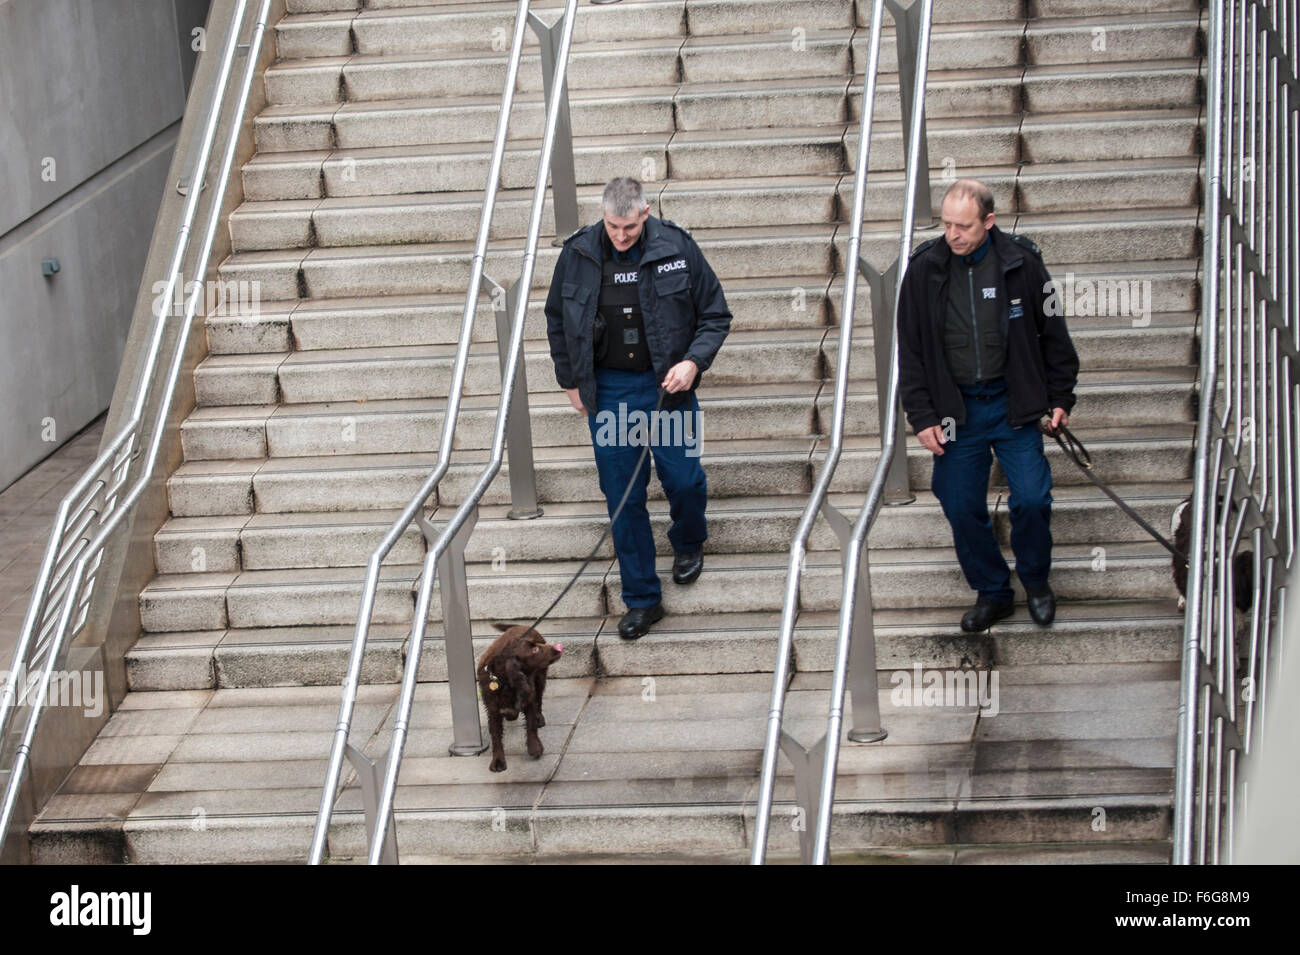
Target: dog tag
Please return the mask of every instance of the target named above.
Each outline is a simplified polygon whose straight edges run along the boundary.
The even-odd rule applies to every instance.
[[[489,683],[489,689],[492,691],[497,691],[499,688],[499,684],[494,680]]]

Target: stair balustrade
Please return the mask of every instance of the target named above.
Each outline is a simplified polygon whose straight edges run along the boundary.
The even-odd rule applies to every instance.
[[[189,141],[178,141],[176,149],[191,157],[175,189],[184,199],[177,232],[171,248],[165,288],[154,300],[152,325],[128,402],[131,409],[122,426],[61,501],[0,699],[0,779],[5,786],[0,811],[0,850],[19,822],[15,814],[38,728],[56,673],[68,662],[72,640],[86,630],[92,601],[117,587],[100,572],[107,550],[121,543],[137,501],[151,482],[195,317],[204,299],[204,282],[216,232],[264,36],[271,0],[260,0],[250,17],[248,0],[237,0],[229,18],[210,22],[206,42],[221,49],[215,82],[205,92],[196,85],[190,99],[207,95],[206,105]],[[191,266],[188,273],[201,281],[188,282],[183,315],[177,319],[173,304],[185,266]],[[220,129],[225,137],[215,169],[210,168]],[[163,342],[174,335],[170,354],[163,363]],[[242,72],[232,83],[238,58],[244,59]],[[207,192],[206,206],[200,214],[200,198]]]
[[[473,756],[484,751],[476,683],[464,551],[477,522],[479,502],[500,469],[508,440],[513,517],[528,518],[542,514],[537,506],[522,352],[524,328],[549,177],[554,176],[554,204],[558,235],[577,227],[576,187],[565,77],[579,0],[567,0],[562,17],[549,27],[529,9],[529,0],[519,1],[496,131],[437,462],[434,469],[370,557],[354,641],[309,858],[311,864],[321,864],[345,755],[355,767],[363,791],[369,864],[397,864],[398,856],[393,802],[409,724],[435,578],[439,582],[453,723],[452,755]],[[391,741],[384,755],[374,761],[348,741],[382,561],[413,521],[419,526],[427,548],[417,583],[414,614]],[[520,277],[507,288],[484,276],[484,263],[526,28],[531,25],[540,38],[545,79],[546,118]],[[426,503],[448,471],[478,297],[485,277],[493,288],[502,368],[501,389],[490,457],[464,500],[440,530],[425,515]],[[618,0],[590,0],[597,5]]]
[[[1292,0],[1212,0],[1209,5],[1200,383],[1179,718],[1175,784],[1173,861],[1177,864],[1231,863],[1247,803],[1245,768],[1264,759],[1294,762],[1287,735],[1275,733],[1260,747],[1271,673],[1283,652],[1287,594],[1286,581],[1294,563],[1297,530],[1296,483],[1300,420],[1300,272],[1296,264],[1300,203],[1300,82],[1297,77],[1297,4]]]
[[[910,252],[918,205],[929,215],[930,197],[924,115],[932,0],[919,0],[906,8],[894,0],[875,0],[872,11],[847,261],[857,266],[846,268],[830,445],[791,544],[772,694],[768,717],[750,863],[764,862],[773,806],[778,751],[785,752],[793,767],[797,806],[803,815],[799,836],[803,863],[826,863],[845,689],[853,694],[851,740],[864,743],[884,740],[888,732],[882,727],[876,681],[876,654],[868,557],[863,544],[887,495],[899,504],[910,500],[898,392],[898,355],[895,331],[897,298]],[[843,588],[826,734],[812,747],[802,746],[782,725],[800,583],[809,535],[819,512],[835,532],[841,546]],[[879,62],[880,33],[886,4],[895,18],[904,123],[908,130],[906,178],[898,260],[883,273],[872,269],[860,256],[861,228]],[[881,417],[881,452],[864,503],[854,522],[825,499],[841,455],[858,271],[862,271],[873,288],[873,334],[879,382],[886,383],[878,404]]]

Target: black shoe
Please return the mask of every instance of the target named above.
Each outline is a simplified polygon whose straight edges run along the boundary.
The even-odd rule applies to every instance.
[[[703,564],[703,554],[701,549],[693,552],[682,552],[675,555],[673,564],[672,577],[673,581],[678,584],[689,584],[698,578],[702,570]]]
[[[1048,626],[1053,622],[1056,611],[1056,604],[1054,594],[1050,587],[1045,587],[1040,590],[1027,591],[1027,602],[1030,615],[1039,626]]]
[[[962,630],[968,632],[979,632],[987,630],[997,621],[1011,616],[1014,611],[1014,602],[998,603],[979,598],[974,607],[965,614],[960,622]]]
[[[662,619],[665,614],[661,603],[647,608],[636,608],[629,610],[621,619],[618,627],[620,636],[625,639],[636,639],[646,634],[652,624]]]

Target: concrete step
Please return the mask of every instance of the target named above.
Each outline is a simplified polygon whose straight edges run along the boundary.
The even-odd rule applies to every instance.
[[[354,567],[157,575],[139,596],[142,628],[151,633],[355,624],[365,576]],[[1140,541],[1056,546],[1053,558],[1053,586],[1061,600],[1176,598],[1168,553],[1157,543]],[[682,614],[780,611],[786,570],[786,553],[710,554],[708,574],[688,588],[666,587],[662,598],[666,613]],[[970,592],[949,547],[872,551],[871,568],[874,606],[881,608],[964,607],[971,603]],[[499,569],[491,564],[467,564],[470,607],[476,619],[498,619],[504,606],[520,617],[540,615],[580,567],[580,561],[509,561]],[[605,559],[588,565],[554,611],[561,616],[600,616],[623,612],[615,564]],[[408,624],[413,605],[412,586],[420,565],[388,564],[381,571],[372,620],[378,623]],[[838,552],[810,552],[800,584],[801,608],[830,611],[839,607],[841,588]],[[441,619],[440,598],[435,590],[429,619]],[[660,577],[670,574],[672,556],[658,558]]]
[[[206,318],[210,354],[253,354],[292,350],[305,351],[455,343],[459,339],[464,306],[464,291],[419,295],[260,302],[258,310],[243,314],[218,314]],[[727,279],[725,294],[733,313],[732,332],[751,330],[804,329],[826,325],[828,279],[823,275],[786,276]],[[544,294],[532,295],[525,323],[525,341],[545,342]],[[496,342],[495,319],[486,294],[474,318],[473,342]]]
[[[375,507],[403,508],[432,472],[437,457],[432,454],[361,454],[312,457],[263,458],[187,461],[167,480],[170,509],[174,516],[210,516],[260,512],[340,511],[353,509],[362,498]],[[808,492],[808,459],[816,439],[810,438],[711,439],[701,455],[709,474],[710,495],[715,498],[741,495]],[[540,500],[601,499],[594,475],[589,434],[583,446],[535,449],[534,456]],[[470,452],[456,456],[439,492],[448,501],[461,500],[487,462],[486,453]],[[483,504],[509,503],[508,462],[485,493]],[[653,482],[649,493],[655,497],[662,492]]]
[[[1195,209],[1197,200],[1199,159],[1187,156],[1016,166],[991,166],[960,169],[962,176],[982,180],[994,193],[995,209],[1004,222],[1007,213],[1064,213],[1104,209],[1123,211],[1157,208]],[[864,221],[890,220],[896,222],[901,215],[906,181],[902,171],[884,171],[868,176]],[[836,188],[841,211],[852,208],[854,180],[844,175]],[[931,208],[938,210],[949,184],[945,177],[931,174]],[[698,215],[690,220],[704,226],[711,223]]]
[[[229,218],[235,252],[299,248],[407,244],[458,240],[477,232],[483,197],[473,192],[295,200],[252,201],[243,203]],[[1038,213],[1104,209],[1124,210],[1151,207],[1194,207],[1197,188],[1197,160],[1189,157],[1103,162],[1062,163],[1039,167],[985,167],[962,171],[991,185],[999,214],[1013,212]],[[853,181],[837,174],[732,180],[669,181],[649,196],[653,214],[699,228],[789,225],[833,222],[851,208]],[[867,221],[892,223],[902,207],[905,179],[901,172],[886,172],[869,178],[864,206]],[[491,232],[493,239],[524,237],[531,209],[531,191],[509,190],[498,196]],[[579,221],[590,222],[600,218],[600,185],[578,188]],[[932,207],[937,208],[948,185],[941,177],[931,180]],[[548,235],[555,233],[552,205],[547,202],[542,229]]]
[[[260,288],[260,297],[273,300],[346,298],[395,294],[414,295],[463,290],[473,255],[473,243],[461,241],[383,247],[355,246],[237,253],[227,258],[219,268],[220,281]],[[1049,266],[1065,262],[1082,264],[1131,260],[1181,260],[1195,256],[1199,242],[1195,210],[1131,210],[1121,215],[1100,211],[1021,215],[1003,227],[1034,239]],[[842,271],[849,231],[829,224],[701,229],[693,234],[724,286],[729,279],[796,274],[813,275]],[[872,223],[863,230],[861,253],[868,261],[890,262],[897,256],[897,233],[882,223]],[[489,244],[484,270],[491,276],[517,275],[524,255],[518,241],[502,240]],[[543,241],[537,251],[532,288],[548,288],[559,250]]]
[[[1109,15],[1092,7],[1078,16],[1030,20],[1024,33],[1026,57],[1030,65],[1098,63],[1147,63],[1168,59],[1193,59],[1200,55],[1201,32],[1195,4],[1188,9],[1168,9],[1161,13],[1145,4],[1142,13],[1131,13],[1132,5],[1119,4],[1117,14]]]
[[[356,246],[238,253],[227,258],[218,271],[223,282],[258,283],[263,298],[278,300],[298,298],[322,299],[464,291],[475,248],[470,241],[457,241],[386,247]],[[719,279],[801,274],[815,276],[831,272],[834,224],[795,226],[774,226],[704,230],[695,235]],[[489,244],[484,267],[486,274],[506,283],[511,275],[518,275],[524,258],[521,241],[501,240]],[[532,288],[548,288],[560,250],[543,240],[537,249]],[[870,251],[883,253],[894,242],[884,230],[872,233]]]
[[[919,661],[924,667],[1017,666],[1050,670],[1084,663],[1104,670],[1135,664],[1172,666],[1178,659],[1182,619],[1169,600],[1063,602],[1049,639],[1022,611],[985,634],[965,634],[956,623],[961,612],[950,609],[880,609],[875,616],[878,667],[882,670],[909,670]],[[129,686],[134,692],[286,686],[338,686],[344,681],[356,622],[349,624],[143,634],[127,657]],[[551,673],[556,680],[605,674],[609,676],[754,673],[771,671],[780,623],[778,612],[669,615],[652,629],[653,638],[631,643],[616,637],[617,618],[548,618],[540,627],[549,640],[564,643],[567,652]],[[838,611],[801,611],[794,634],[795,661],[798,672],[830,672],[838,633]],[[365,684],[399,682],[410,624],[373,624],[361,680]],[[446,681],[444,634],[440,622],[430,623],[421,660],[421,681]],[[475,621],[471,628],[477,657],[497,634],[488,621]]]
[[[1034,23],[1028,31],[1020,18],[999,22],[970,17],[971,23],[935,23],[930,54],[933,69],[1019,64],[1024,39],[1031,62],[1126,62],[1196,55],[1197,20],[1181,12],[1084,20],[1047,20]],[[352,63],[365,63],[367,58],[436,53],[443,60],[460,60],[468,54],[482,60],[502,60],[513,31],[514,5],[485,4],[479,9],[443,6],[403,11],[367,10],[356,13],[287,17],[276,26],[279,60],[352,57]],[[710,26],[692,22],[690,36],[685,35],[690,12],[679,4],[631,4],[601,15],[584,7],[575,25],[574,56],[579,57],[590,48],[601,49],[612,35],[659,41],[654,47],[661,58],[679,54],[688,80],[701,65],[726,66],[722,47],[748,44],[764,52],[761,63],[744,64],[728,77],[768,76],[777,67],[790,74],[816,69],[831,72],[826,64],[816,65],[831,37],[848,39],[855,31],[840,18],[829,20],[837,26],[800,25],[786,29],[766,30],[752,24],[729,34],[695,32]],[[887,17],[881,68],[891,72],[898,69],[891,21]],[[860,71],[866,59],[867,32],[859,28],[854,39],[854,61]],[[537,66],[527,54],[520,70]],[[536,41],[531,31],[527,35],[527,48],[535,49]]]
[[[1025,116],[1020,132],[1021,157],[1027,165],[1068,161],[1098,161],[1150,157],[1183,157],[1199,155],[1200,118],[1196,108],[1174,106],[1162,110],[1099,111],[1095,109]]]
[[[1038,20],[1027,23],[1018,17],[999,22],[970,17],[968,23],[936,24],[931,35],[930,68],[941,70],[979,69],[1029,65],[1106,63],[1121,66],[1182,58],[1191,59],[1199,55],[1199,25],[1197,17],[1184,12],[1138,13],[1127,11],[1122,15]],[[869,57],[870,31],[861,29],[852,38],[854,71],[862,76]],[[887,73],[897,73],[898,63],[893,29],[887,29],[882,36],[880,68]]]
[[[277,52],[281,59],[288,59],[357,54],[370,55],[435,51],[480,51],[486,54],[508,50],[513,33],[516,3],[479,2],[472,4],[423,4],[410,8],[345,7],[341,10],[300,15],[291,12],[275,26]],[[650,38],[682,37],[685,33],[684,1],[670,2],[625,2],[602,10],[582,4],[575,20],[573,42],[578,46],[614,35]],[[536,49],[536,37],[530,29],[526,34],[527,46]],[[541,12],[555,4],[538,3],[532,6]]]
[[[363,567],[398,515],[394,510],[355,510],[341,513],[265,514],[170,519],[155,535],[155,565],[159,574],[175,574],[322,567]],[[613,544],[604,534],[609,522],[604,502],[549,503],[541,522],[509,520],[507,506],[483,507],[467,551],[467,560],[484,562],[584,559],[600,541],[599,556],[613,557]],[[715,499],[709,510],[709,553],[786,552],[807,499],[800,495]],[[1145,532],[1092,486],[1058,488],[1054,496],[1053,539],[1060,543],[1085,543],[1098,540],[1146,540]],[[884,509],[872,532],[872,547],[945,546],[952,538],[934,497],[919,488],[914,505]],[[1182,483],[1165,485],[1121,485],[1115,491],[1155,527],[1165,529],[1175,508],[1190,492]],[[410,525],[388,558],[399,563],[415,563],[423,557],[424,548],[418,527]],[[997,535],[1005,544],[1009,539],[1009,520],[1004,491],[989,498]],[[834,550],[839,542],[819,516],[808,544],[810,550]],[[651,517],[659,553],[672,553],[665,536],[669,518],[657,508]],[[845,514],[856,514],[862,495],[835,495],[831,502]]]
[[[673,180],[838,174],[856,163],[858,124],[728,129],[709,128],[711,109],[692,120],[690,101],[684,100],[682,128],[611,135],[576,135],[574,148],[576,177],[579,185],[600,185],[620,169],[637,168],[648,183],[662,180],[671,166]],[[1013,166],[1024,158],[1037,162],[1191,156],[1196,152],[1197,111],[1174,106],[1156,111],[1142,109],[1036,113],[1024,119],[971,114],[968,105],[953,107],[957,115],[933,117],[928,124],[930,151],[939,167]],[[252,201],[459,191],[481,193],[487,174],[490,145],[485,142],[451,142],[434,148],[416,131],[392,136],[405,145],[371,145],[364,139],[354,145],[256,154],[242,169],[245,198]],[[519,139],[507,144],[500,181],[505,188],[529,189],[536,172],[539,140]],[[886,171],[903,169],[903,130],[898,120],[878,120],[871,155],[871,168]],[[724,122],[752,122],[756,117],[742,115]],[[802,122],[830,118],[814,113]],[[860,105],[850,96],[852,112]]]
[[[244,202],[229,218],[234,251],[278,250],[287,248],[368,246],[455,241],[476,235],[483,201],[480,193],[442,193],[387,196]],[[835,174],[820,176],[793,176],[735,181],[669,182],[654,192],[651,211],[656,215],[701,226],[715,225],[756,227],[835,222],[837,214],[836,198],[841,176]],[[496,239],[525,237],[533,200],[531,191],[509,190],[498,196],[490,235]],[[579,218],[584,224],[600,219],[601,186],[582,186],[578,191]],[[555,234],[553,206],[547,201],[542,228],[547,235]]]
[[[209,356],[196,370],[196,399],[201,406],[223,407],[241,404],[292,404],[445,397],[455,360],[455,345],[437,345],[286,353],[282,354]],[[826,329],[737,331],[728,337],[728,347],[705,374],[712,385],[813,382],[822,379],[821,345]],[[462,394],[469,395],[498,395],[502,388],[497,344],[481,343],[471,347]],[[531,390],[540,394],[555,393],[554,368],[549,349],[542,343],[529,343],[525,350],[525,367]]]
[[[668,851],[701,862],[747,847],[771,676],[759,673],[700,676],[561,678],[548,681],[545,754],[536,762],[524,758],[518,727],[506,727],[507,775],[488,775],[486,758],[449,758],[450,708],[445,684],[419,685],[396,804],[398,843],[407,858],[481,856],[487,831],[494,854],[521,859]],[[1022,852],[1027,834],[1076,853],[1167,842],[1177,675],[1169,665],[1122,665],[1000,668],[999,714],[987,717],[975,706],[914,707],[893,699],[888,671],[879,674],[882,721],[891,734],[883,743],[842,747],[833,835],[837,850],[870,857],[905,825],[917,861],[950,862],[968,845],[975,861]],[[305,858],[338,701],[337,687],[280,687],[131,694],[32,830],[37,861],[300,861]],[[359,695],[352,740],[373,757],[382,754],[390,735],[392,686],[367,686]],[[788,726],[798,739],[814,737],[825,723],[826,674],[799,673],[787,698]],[[332,862],[364,856],[360,795],[349,777],[338,801],[328,847]],[[794,851],[797,833],[779,822],[791,812],[792,780],[782,763],[777,782],[777,820],[770,837],[775,859]],[[1106,810],[1106,829],[1091,829],[1098,804]]]
[[[182,442],[189,461],[265,456],[270,458],[438,451],[446,399],[410,397],[348,399],[342,395],[327,401],[300,404],[225,406],[198,409],[182,425]],[[734,438],[791,437],[814,434],[826,426],[833,391],[811,374],[802,381],[719,384],[702,398],[700,427]],[[1080,416],[1094,426],[1113,424],[1152,424],[1190,420],[1194,381],[1189,370],[1094,372],[1078,390]],[[573,411],[564,393],[545,385],[529,398],[533,449],[583,445],[590,442],[588,419]],[[475,450],[491,447],[498,401],[489,390],[464,399],[454,442],[456,449]],[[850,386],[848,434],[874,434],[876,427],[874,383],[856,376]],[[801,352],[810,367],[819,363],[815,345],[807,344],[800,350],[782,345],[751,350],[754,361],[793,361]],[[383,363],[362,370],[377,377],[410,375],[416,391],[425,376],[398,361],[388,370]],[[351,366],[346,366],[314,374],[345,374]],[[873,365],[869,360],[857,363],[865,371]],[[679,426],[669,417],[667,426]]]
[[[196,398],[200,406],[223,410],[241,405],[300,404],[444,397],[455,358],[455,344],[436,344],[269,353],[210,355],[196,369]],[[1100,320],[1072,329],[1082,366],[1100,373],[1105,369],[1153,370],[1151,375],[1092,376],[1083,387],[1106,386],[1118,381],[1132,382],[1143,394],[1190,382],[1185,372],[1170,374],[1157,370],[1186,363],[1191,348],[1189,327],[1183,317],[1162,317],[1153,326],[1148,302],[1140,290],[1123,314],[1101,316]],[[723,397],[713,389],[720,386],[833,379],[838,361],[838,331],[811,324],[801,329],[735,329],[707,374],[710,387],[706,394]],[[462,395],[496,395],[500,390],[498,346],[484,341],[471,346]],[[525,372],[529,393],[540,397],[554,394],[553,365],[546,341],[525,340]],[[864,327],[856,330],[852,374],[856,381],[873,381],[875,373],[869,314],[859,319]],[[1061,280],[1061,299],[1075,305],[1081,298],[1077,276]],[[553,440],[539,435],[539,444],[552,444]],[[1116,413],[1129,413],[1117,405]]]
[[[1003,118],[941,119],[927,124],[932,163],[955,177],[968,170],[981,167],[1080,161],[1096,161],[1195,156],[1198,151],[1199,113],[1193,109],[1172,108],[1165,110],[1102,111],[1029,115],[1014,121]],[[869,170],[894,171],[904,168],[905,131],[897,121],[883,121],[876,124],[869,161]],[[844,144],[847,169],[856,170],[859,127],[852,125],[846,129]]]
[[[432,472],[437,457],[431,453],[365,454],[186,461],[167,481],[171,514],[178,517],[353,510],[361,500],[372,507],[402,509]],[[744,439],[708,437],[700,456],[709,475],[710,495],[714,499],[752,494],[805,494],[811,490],[811,467],[820,466],[826,447],[815,438]],[[1098,476],[1107,483],[1184,481],[1191,478],[1191,426],[1180,424],[1094,431],[1083,426],[1073,430],[1092,452]],[[594,476],[589,438],[581,445],[536,449],[534,455],[540,501],[601,500]],[[866,488],[878,457],[878,439],[849,436],[844,439],[844,452],[831,487],[837,491],[860,492]],[[456,455],[438,491],[443,504],[460,503],[487,462],[486,451],[469,451]],[[1051,441],[1044,446],[1057,487],[1089,483]],[[907,455],[911,487],[928,488],[932,455],[910,440]],[[509,503],[508,460],[483,496],[484,505]],[[663,491],[652,481],[648,493],[658,501]],[[1004,484],[995,463],[994,487]]]
[[[786,76],[742,82],[700,81],[623,89],[600,88],[570,91],[571,125],[576,137],[617,133],[636,135],[661,132],[839,124],[845,121],[847,110],[857,117],[862,93],[861,81],[848,82],[841,76],[814,77]],[[494,137],[499,109],[499,94],[472,94],[311,105],[267,106],[255,119],[256,143],[263,153],[437,144],[490,143]],[[926,102],[927,117],[996,116],[1021,110],[1021,66],[967,70],[937,70],[931,73]],[[512,138],[541,139],[545,106],[539,92],[521,92],[515,97],[510,126]],[[896,122],[900,117],[898,77],[885,73],[879,78],[876,118]]]
[[[1166,366],[1193,362],[1196,356],[1174,340],[1189,333],[1195,322],[1198,286],[1194,260],[1158,262],[1047,263],[1059,283],[1062,306],[1087,368]],[[464,293],[449,292],[424,295],[309,301],[264,301],[246,314],[214,314],[206,318],[210,354],[260,354],[278,352],[446,344],[458,341],[464,305]],[[727,279],[725,293],[733,314],[732,333],[749,330],[800,329],[837,324],[843,301],[843,280],[808,275]],[[532,295],[525,325],[525,342],[545,342],[544,297]],[[472,341],[496,342],[495,320],[486,297],[475,315]],[[869,287],[859,280],[857,304],[858,336],[869,334],[871,310]],[[1130,335],[1138,336],[1144,347],[1137,352],[1125,346]],[[838,341],[838,332],[832,332],[829,340]]]
[[[362,455],[398,451],[436,451],[441,436],[445,398],[342,401],[297,405],[200,408],[182,425],[182,441],[190,461],[230,458],[314,456],[320,454]],[[702,418],[728,437],[778,439],[812,434],[814,398],[821,386],[819,379],[800,382],[728,386],[702,401]],[[574,411],[566,396],[556,388],[537,394],[530,402],[534,451],[557,447],[591,444],[588,418]],[[460,449],[490,448],[499,400],[490,394],[464,398],[453,447]]]

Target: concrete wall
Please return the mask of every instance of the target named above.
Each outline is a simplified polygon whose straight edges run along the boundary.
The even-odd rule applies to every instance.
[[[0,405],[8,412],[0,417],[0,488],[7,486],[105,411],[112,394],[195,58],[190,31],[205,22],[209,0],[0,0]],[[61,268],[53,277],[42,276],[41,262],[55,257]]]

